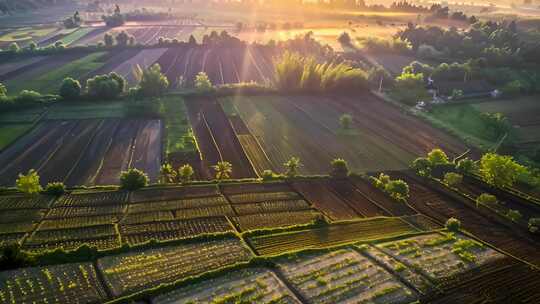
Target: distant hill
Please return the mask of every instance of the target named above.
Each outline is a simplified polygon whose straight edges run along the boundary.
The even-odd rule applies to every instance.
[[[40,8],[58,4],[63,4],[73,2],[73,0],[0,0],[0,14],[9,14],[16,11],[21,11],[38,9]]]

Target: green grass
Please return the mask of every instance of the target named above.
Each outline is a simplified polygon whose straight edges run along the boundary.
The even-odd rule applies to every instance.
[[[15,79],[12,81],[8,81],[7,85],[11,93],[12,92],[19,92],[22,90],[33,90],[42,93],[57,93],[58,90],[64,78],[69,77],[76,79],[80,78],[97,69],[103,66],[104,62],[99,59],[107,53],[105,52],[97,52],[78,59],[42,75],[30,81],[21,79]]]
[[[193,133],[187,115],[186,107],[182,98],[170,96],[172,97],[165,97],[159,100],[159,113],[163,116],[164,120],[166,137],[165,149],[167,154],[172,153],[181,152],[183,153],[196,151],[196,147]]]
[[[104,118],[122,118],[128,116],[128,102],[124,101],[108,101],[104,102],[92,102],[70,103],[68,102],[58,103],[52,106],[47,114],[47,119],[86,119],[97,118],[95,119]]]
[[[460,104],[458,105],[444,105],[434,107],[431,112],[422,114],[433,123],[451,131],[467,141],[477,146],[485,149],[489,149],[497,142],[497,138],[493,138],[492,134],[481,118],[481,112],[471,105],[467,104]]]
[[[17,124],[8,124],[0,125],[0,149],[3,149],[19,137],[30,129],[34,125],[31,123],[19,123]]]
[[[59,40],[62,41],[65,46],[69,45],[77,41],[84,36],[94,30],[93,28],[80,28],[75,31],[71,33],[65,37]]]
[[[13,123],[32,123],[45,111],[45,107],[32,107],[32,108],[14,111],[10,111],[2,113],[0,113],[0,124]]]

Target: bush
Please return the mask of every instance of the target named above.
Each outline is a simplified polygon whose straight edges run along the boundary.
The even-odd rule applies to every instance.
[[[15,101],[19,103],[25,103],[29,104],[33,103],[37,103],[41,102],[42,95],[40,93],[30,90],[23,90],[15,97]]]
[[[431,163],[427,158],[426,158],[421,157],[414,160],[411,165],[411,168],[415,170],[419,175],[424,176],[430,176],[432,170]]]
[[[228,162],[224,161],[220,161],[222,162],[219,162],[214,166],[213,167],[216,172],[216,179],[218,180],[229,179],[232,173],[232,164]]]
[[[402,74],[398,76],[395,80],[396,96],[399,101],[405,103],[409,105],[415,105],[419,101],[424,98],[428,98],[427,90],[425,88],[424,79],[424,75],[420,73],[415,74],[407,72],[403,72]]]
[[[459,231],[461,227],[461,223],[458,219],[451,217],[446,221],[445,226],[448,230],[453,232],[457,232]]]
[[[207,92],[212,90],[213,86],[209,78],[205,72],[200,72],[196,75],[195,79],[194,84],[196,90],[200,92]]]
[[[347,162],[343,159],[337,158],[339,159],[336,159],[332,160],[331,164],[332,168],[331,175],[332,176],[336,178],[345,178],[349,175],[349,170]]]
[[[264,170],[261,176],[263,181],[269,181],[281,179],[283,176],[279,174],[275,173],[271,170]]]
[[[284,165],[286,169],[285,175],[290,178],[296,177],[298,174],[299,167],[301,166],[301,163],[299,158],[297,157],[291,157]]]
[[[529,232],[535,234],[539,234],[540,232],[540,218],[530,218],[528,222],[528,228]]]
[[[507,217],[514,222],[515,222],[519,221],[522,217],[522,214],[517,210],[513,210],[511,209],[507,211],[506,217]]]
[[[188,164],[185,164],[178,169],[178,175],[181,182],[184,183],[190,182],[194,174],[194,170],[193,167]]]
[[[459,174],[451,172],[449,172],[444,175],[444,183],[448,185],[449,186],[454,186],[463,182],[463,176]]]
[[[142,73],[141,79],[139,83],[140,90],[142,95],[148,97],[153,97],[162,96],[165,92],[169,86],[169,82],[166,76],[161,72],[161,68],[159,64],[154,64],[149,68],[144,70]]]
[[[339,119],[340,124],[342,128],[342,129],[347,130],[351,129],[351,125],[353,120],[352,116],[349,114],[343,114]]]
[[[127,171],[123,171],[120,176],[121,189],[132,191],[145,187],[148,183],[148,177],[143,171],[133,168],[132,168]]]
[[[431,165],[433,167],[441,165],[446,165],[450,163],[448,157],[444,151],[440,149],[433,149],[432,151],[428,153],[427,158],[427,159]]]
[[[124,78],[113,72],[107,75],[99,75],[87,80],[86,86],[88,95],[91,97],[99,99],[111,99],[117,97],[125,91],[126,82]]]
[[[472,174],[476,172],[478,170],[477,165],[474,161],[468,158],[464,158],[459,161],[456,167],[457,170],[466,174]]]
[[[274,67],[275,71],[274,76],[274,85],[278,90],[300,92],[304,91],[311,92],[333,92],[337,93],[365,91],[368,88],[367,75],[364,71],[358,68],[354,68],[345,63],[318,63],[314,57],[304,57],[297,53],[292,53],[287,51],[275,62]]]
[[[59,196],[65,193],[65,185],[61,182],[53,182],[47,184],[44,191],[42,191],[46,194],[55,196]]]
[[[21,173],[16,181],[16,185],[18,190],[21,192],[28,194],[35,194],[39,193],[42,189],[41,185],[40,184],[40,178],[36,171],[34,169],[30,169],[26,175],[25,175]]]
[[[402,180],[392,180],[387,183],[385,187],[385,191],[391,196],[396,199],[400,200],[404,200],[408,198],[409,196],[409,188],[407,183]]]
[[[59,91],[59,95],[63,98],[69,100],[76,99],[80,97],[82,88],[78,80],[69,77],[64,79],[60,87]]]
[[[477,197],[476,202],[478,208],[479,205],[483,205],[496,204],[497,202],[497,198],[493,195],[487,193],[483,193]]]
[[[0,84],[0,97],[6,97],[8,93],[8,91],[5,85],[1,83]]]

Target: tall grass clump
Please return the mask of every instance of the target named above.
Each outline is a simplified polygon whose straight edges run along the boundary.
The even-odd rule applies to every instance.
[[[285,52],[282,57],[278,58],[275,63],[275,75],[274,84],[277,89],[284,91],[313,92],[346,92],[366,90],[368,85],[366,72],[361,69],[352,67],[345,63],[338,63],[328,62],[320,63],[313,57],[305,57],[297,53]]]

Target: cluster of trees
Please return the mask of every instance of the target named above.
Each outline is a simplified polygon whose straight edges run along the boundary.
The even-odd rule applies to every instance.
[[[374,186],[385,192],[395,199],[401,201],[405,201],[409,196],[409,188],[408,184],[404,181],[399,179],[393,180],[386,174],[380,173],[378,177],[372,177],[372,181]]]
[[[18,95],[12,96],[8,96],[8,90],[4,84],[0,83],[0,111],[8,111],[38,105],[42,105],[54,102],[58,100],[58,97],[54,95],[43,95],[37,92],[29,90],[25,90],[21,91]]]
[[[374,37],[358,37],[357,40],[359,46],[363,49],[370,52],[377,53],[382,53],[380,52],[389,53],[398,53],[405,54],[410,53],[411,49],[410,43],[399,38],[387,39],[380,38]]]
[[[499,66],[502,65],[513,65],[519,58],[518,50],[520,46],[517,33],[517,27],[515,21],[507,22],[478,21],[465,31],[460,31],[452,27],[447,30],[437,26],[419,27],[411,23],[404,29],[399,31],[396,36],[401,39],[410,42],[413,50],[417,52],[422,45],[427,45],[431,46],[445,57],[449,57],[462,59],[479,58],[485,58],[487,64]]]
[[[104,45],[107,47],[112,47],[115,45],[119,47],[134,46],[136,45],[136,40],[134,36],[130,35],[126,32],[122,31],[116,35],[114,38],[112,34],[106,33],[104,36]]]
[[[274,40],[270,40],[267,44],[268,47],[274,47],[291,52],[307,55],[311,55],[317,58],[334,58],[335,56],[333,49],[328,45],[323,45],[317,40],[313,36],[313,32],[311,31],[303,35],[298,35],[294,38],[282,41],[276,42]]]
[[[280,59],[276,60],[274,67],[275,67],[274,84],[276,88],[283,91],[294,92],[302,91],[307,92],[331,92],[338,93],[363,91],[368,87],[367,76],[366,72],[359,68],[354,68],[346,63],[331,63],[333,62],[318,63],[314,57],[305,57],[300,54],[286,51]]]

